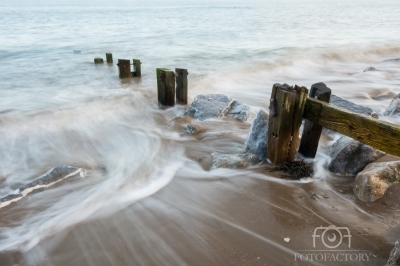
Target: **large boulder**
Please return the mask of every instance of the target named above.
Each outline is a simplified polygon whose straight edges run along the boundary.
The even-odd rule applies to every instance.
[[[264,110],[260,110],[252,124],[250,131],[245,144],[245,152],[255,154],[258,158],[261,161],[265,160],[267,151],[268,129],[268,120],[269,116]]]
[[[212,160],[212,164],[211,169],[224,168],[236,169],[241,168],[245,168],[251,165],[257,164],[259,161],[256,155],[252,154],[234,154],[236,155],[228,154],[213,153],[211,154]]]
[[[400,266],[400,240],[397,240],[393,249],[390,254],[388,261],[385,266]]]
[[[354,190],[355,195],[361,200],[367,202],[373,202],[378,199],[384,196],[385,192],[392,183],[400,181],[400,161],[396,161],[392,162],[370,163],[364,170],[357,174],[355,179]]]
[[[20,187],[15,191],[13,193],[6,196],[0,199],[0,208],[4,207],[8,205],[13,202],[18,200],[35,190],[42,189],[46,188],[64,180],[64,179],[76,177],[81,177],[83,178],[86,174],[86,170],[82,168],[78,168],[70,166],[62,165],[55,167],[36,179]]]
[[[371,116],[375,118],[378,118],[378,116],[374,110],[370,108],[364,106],[358,105],[339,97],[335,95],[331,95],[329,103],[333,105],[337,106],[352,112],[366,115]]]
[[[206,119],[213,118],[217,118],[226,116],[234,118],[241,121],[246,121],[250,119],[254,116],[254,113],[248,105],[244,104],[233,99],[225,95],[221,94],[212,94],[204,95],[202,94],[195,97],[195,98],[187,110],[185,111],[184,116],[190,116],[202,121]]]
[[[332,147],[329,153],[332,159],[331,163],[329,165],[328,169],[332,172],[338,175],[347,176],[355,176],[367,166],[367,165],[385,155],[385,153],[372,147],[357,141],[353,139],[346,136],[342,136],[342,137],[338,139]]]
[[[385,116],[399,115],[400,113],[400,94],[398,94],[392,101],[389,106],[384,113]]]

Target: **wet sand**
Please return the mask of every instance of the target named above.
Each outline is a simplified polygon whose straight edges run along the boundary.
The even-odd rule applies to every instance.
[[[316,227],[332,223],[338,226],[348,226],[353,235],[352,249],[367,250],[378,256],[368,263],[329,264],[333,265],[383,265],[389,254],[396,237],[386,229],[397,230],[391,227],[389,219],[361,221],[341,205],[347,203],[339,197],[352,198],[351,192],[345,190],[344,194],[336,195],[331,191],[318,190],[311,184],[297,184],[298,189],[291,191],[287,186],[247,176],[235,176],[230,178],[201,181],[194,178],[178,177],[168,186],[152,197],[147,198],[112,216],[82,223],[64,232],[44,241],[32,250],[26,253],[24,260],[11,254],[1,254],[0,259],[1,265],[81,265],[314,265],[309,263],[294,262],[295,253],[305,249],[312,249],[312,233]],[[376,203],[369,205],[358,203],[359,207],[367,207],[366,212],[377,212],[381,215],[389,217],[393,206]],[[339,185],[335,183],[335,188],[348,189],[348,182],[344,182]],[[314,200],[309,196],[318,191],[318,198]],[[291,238],[289,244],[284,241],[285,237]]]
[[[152,196],[143,199],[112,215],[96,214],[89,219],[43,240],[31,250],[0,253],[0,265],[384,265],[396,240],[400,234],[398,186],[392,187],[384,198],[374,203],[365,203],[356,199],[352,191],[353,178],[334,177],[328,173],[323,178],[316,176],[312,182],[305,183],[279,178],[279,173],[270,173],[263,164],[242,170],[219,169],[211,172],[207,170],[210,151],[237,152],[243,146],[243,139],[227,135],[223,137],[203,135],[182,140],[179,145],[184,145],[189,159],[184,168],[180,169],[171,183]],[[304,250],[313,250],[312,235],[316,227],[331,225],[349,227],[352,237],[351,248],[344,242],[337,248],[343,250],[360,251],[371,254],[370,261],[334,262],[301,261],[296,255]],[[12,225],[20,214],[13,213],[12,205],[3,209],[0,224],[5,228]],[[247,132],[248,127],[234,122],[231,127],[239,132]],[[284,238],[290,238],[290,242],[285,242]],[[40,195],[36,192],[32,197]]]

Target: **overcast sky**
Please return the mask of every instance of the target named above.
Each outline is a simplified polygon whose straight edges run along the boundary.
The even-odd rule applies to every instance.
[[[29,0],[0,0],[0,6],[10,5],[23,7],[21,6],[53,5],[110,5],[114,6],[123,5],[141,5],[154,4],[156,3],[164,5],[184,4],[191,5],[217,5],[221,4],[226,5],[239,5],[262,4],[266,4],[274,2],[295,2],[300,0],[36,0],[35,1]],[[319,0],[301,0],[309,2]]]
[[[158,4],[164,6],[172,6],[177,4],[182,5],[264,5],[280,3],[288,3],[293,2],[297,3],[301,2],[305,4],[308,3],[321,3],[321,1],[329,5],[329,2],[337,3],[338,2],[348,2],[349,0],[0,0],[0,6],[16,6],[20,7],[29,6],[50,6],[48,5],[56,6],[60,5],[77,6],[131,6],[138,5],[138,6]],[[376,0],[351,0],[353,2],[359,2],[361,6],[368,2],[376,2]],[[400,0],[379,0],[379,3],[390,3],[394,1],[400,1]]]

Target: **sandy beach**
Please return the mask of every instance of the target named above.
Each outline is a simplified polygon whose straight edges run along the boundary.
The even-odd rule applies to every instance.
[[[311,184],[279,178],[279,173],[270,173],[263,164],[244,170],[235,170],[223,169],[214,170],[212,176],[193,176],[189,171],[178,171],[172,182],[154,195],[139,201],[123,210],[109,216],[97,215],[60,233],[55,234],[24,254],[10,252],[0,253],[0,265],[384,265],[400,231],[398,224],[400,202],[398,196],[400,185],[392,186],[385,197],[374,203],[365,203],[356,199],[352,191],[353,178],[348,178],[331,176],[318,180],[316,176]],[[330,225],[348,227],[352,235],[351,249],[344,240],[340,247],[345,250],[359,250],[369,254],[369,259],[364,261],[333,262],[303,261],[295,255],[307,250],[313,250],[312,235],[316,227]],[[198,142],[187,150],[188,156],[202,158],[207,161],[208,151],[221,140],[216,139],[203,143]],[[1,210],[9,217],[18,218],[19,213],[13,213],[12,206]],[[2,225],[12,224],[12,220],[6,221],[0,218]],[[391,160],[399,158],[388,156],[380,160]],[[32,197],[39,197],[41,193],[36,193]],[[183,142],[179,145],[184,145],[189,142]],[[291,239],[286,243],[285,238]]]

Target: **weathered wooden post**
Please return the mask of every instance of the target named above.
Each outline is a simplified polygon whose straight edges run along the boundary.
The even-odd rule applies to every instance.
[[[175,69],[176,77],[176,102],[179,104],[187,105],[187,98],[188,82],[188,78],[187,80],[188,73],[187,69],[181,69],[177,68]]]
[[[159,104],[162,104],[165,100],[165,86],[163,82],[162,83],[161,75],[161,71],[167,71],[170,69],[166,68],[157,68],[156,71],[157,86],[157,90],[158,100]]]
[[[314,158],[317,152],[318,144],[322,130],[322,126],[315,124],[308,120],[306,120],[305,123],[301,140],[299,151],[304,157]],[[317,83],[312,85],[310,92],[309,97],[316,98],[321,101],[329,103],[331,94],[331,89],[327,87],[324,83]]]
[[[307,97],[308,90],[304,87],[300,87],[296,85],[294,87],[286,84],[274,84],[272,90],[270,104],[268,139],[267,157],[273,164],[281,164],[290,161],[294,161],[296,153],[299,136],[299,129],[302,121],[302,117]]]
[[[157,80],[158,100],[161,105],[168,106],[174,106],[175,102],[175,73],[172,71],[166,68],[157,68],[156,70]]]
[[[141,77],[141,63],[139,59],[133,59],[134,72],[132,72],[132,76],[135,77]]]
[[[130,60],[124,59],[118,59],[118,64],[117,64],[119,68],[119,77],[122,78],[131,78],[132,76],[130,64]]]
[[[106,59],[107,63],[113,63],[112,53],[106,53]]]
[[[97,64],[103,63],[103,59],[101,58],[94,58],[94,63]]]

